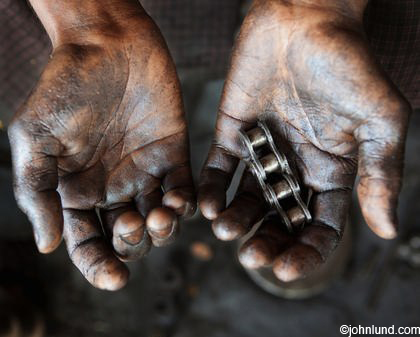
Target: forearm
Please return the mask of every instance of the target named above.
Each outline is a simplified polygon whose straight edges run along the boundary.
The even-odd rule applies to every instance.
[[[138,0],[29,0],[36,13],[44,26],[52,42],[54,47],[67,42],[78,43],[76,42],[85,43],[94,42],[104,36],[111,37],[113,36],[118,37],[130,31],[130,23],[145,15],[145,12]]]

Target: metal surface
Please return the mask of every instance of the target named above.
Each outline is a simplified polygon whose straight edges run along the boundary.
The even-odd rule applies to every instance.
[[[289,232],[293,232],[296,229],[302,229],[305,224],[311,221],[312,218],[307,206],[310,200],[305,204],[302,199],[300,186],[290,167],[286,157],[282,152],[277,149],[270,131],[266,124],[259,120],[256,127],[246,132],[240,131],[241,137],[249,155],[244,159],[249,169],[252,173],[261,188],[266,201],[280,216]],[[290,198],[294,199],[295,207],[290,207],[286,212],[280,202]],[[278,180],[274,183],[270,182],[274,179]]]

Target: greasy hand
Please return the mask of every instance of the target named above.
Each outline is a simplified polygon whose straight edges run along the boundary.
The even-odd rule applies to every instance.
[[[337,1],[322,1],[312,7],[307,0],[305,5],[292,4],[293,1],[255,1],[243,24],[233,52],[230,70],[225,85],[218,115],[215,139],[201,177],[199,196],[199,205],[204,215],[213,221],[213,229],[217,237],[223,240],[232,240],[243,236],[265,213],[263,200],[253,179],[245,175],[232,203],[226,208],[226,192],[240,157],[246,157],[246,152],[238,136],[238,130],[251,128],[258,118],[265,120],[272,132],[278,146],[287,156],[299,174],[302,185],[314,190],[311,208],[313,222],[297,235],[291,236],[280,229],[280,224],[266,223],[240,248],[239,259],[245,267],[254,268],[271,265],[276,276],[282,281],[291,281],[305,276],[324,262],[340,240],[348,211],[355,175],[359,175],[358,195],[365,221],[375,233],[384,238],[395,238],[397,224],[396,209],[402,174],[404,146],[410,107],[380,69],[370,51],[362,32],[362,9],[356,7],[357,1],[349,3],[348,7],[339,7]],[[325,3],[333,3],[334,7],[321,6]]]
[[[177,216],[188,216],[194,212],[195,202],[190,168],[187,130],[178,80],[173,63],[158,29],[147,15],[143,14],[140,18],[130,19],[130,31],[115,23],[102,29],[101,33],[85,43],[60,43],[54,46],[53,54],[37,86],[25,104],[17,113],[9,130],[14,166],[16,200],[32,222],[37,244],[41,252],[50,252],[58,246],[63,232],[70,258],[90,283],[99,288],[114,290],[124,286],[128,277],[128,270],[121,261],[142,257],[152,245],[161,246],[173,241],[178,229]],[[73,36],[84,36],[84,32],[75,32]]]

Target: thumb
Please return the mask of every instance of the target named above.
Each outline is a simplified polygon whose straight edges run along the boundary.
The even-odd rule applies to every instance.
[[[23,119],[15,119],[8,128],[8,131],[12,154],[12,158],[14,174],[14,185],[15,195],[18,205],[28,217],[32,224],[37,245],[41,253],[48,253],[57,248],[61,241],[63,223],[61,199],[57,191],[58,179],[57,157],[61,147],[57,140],[46,133],[39,132],[40,124],[35,121],[31,123],[24,122]],[[37,128],[35,127],[39,127],[37,132],[33,130]]]
[[[358,196],[363,216],[370,228],[379,236],[386,239],[396,238],[398,222],[397,215],[398,198],[401,187],[403,170],[405,142],[408,124],[408,119],[410,111],[409,106],[404,106],[391,115],[393,117],[384,117],[372,119],[366,123],[363,124],[356,129],[355,136],[359,145],[359,168],[358,173],[360,180],[357,188]]]

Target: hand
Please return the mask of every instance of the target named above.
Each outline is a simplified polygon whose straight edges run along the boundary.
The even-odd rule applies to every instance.
[[[199,205],[204,215],[213,221],[212,226],[217,237],[223,240],[234,240],[246,234],[253,225],[265,215],[264,204],[254,180],[245,175],[232,203],[226,208],[226,192],[238,162],[247,154],[239,139],[238,130],[251,128],[258,119],[265,120],[272,132],[279,148],[285,152],[292,166],[299,172],[301,184],[315,191],[311,206],[313,222],[297,235],[289,235],[282,230],[279,223],[267,222],[240,248],[239,259],[245,267],[254,268],[272,265],[274,273],[280,280],[291,281],[304,277],[326,260],[340,240],[346,220],[356,173],[360,176],[358,196],[365,220],[375,233],[384,238],[396,237],[397,218],[396,211],[402,175],[404,145],[410,109],[409,105],[381,70],[371,53],[363,35],[362,27],[363,1],[306,1],[302,4],[297,1],[259,0],[254,2],[243,24],[234,48],[230,69],[225,85],[218,115],[215,138],[202,174],[199,192]]]
[[[88,281],[98,288],[116,290],[127,282],[128,270],[121,260],[130,260],[143,256],[153,245],[160,246],[170,243],[178,231],[178,216],[189,216],[195,212],[195,200],[189,160],[188,136],[179,84],[175,68],[159,30],[136,2],[125,19],[113,18],[113,22],[96,26],[76,25],[74,29],[62,29],[59,36],[56,28],[49,31],[55,47],[50,61],[45,69],[37,86],[22,108],[18,111],[9,129],[15,177],[15,194],[19,205],[32,222],[37,244],[41,252],[48,253],[58,246],[63,232],[70,257]],[[64,15],[71,17],[71,10],[62,9]]]

